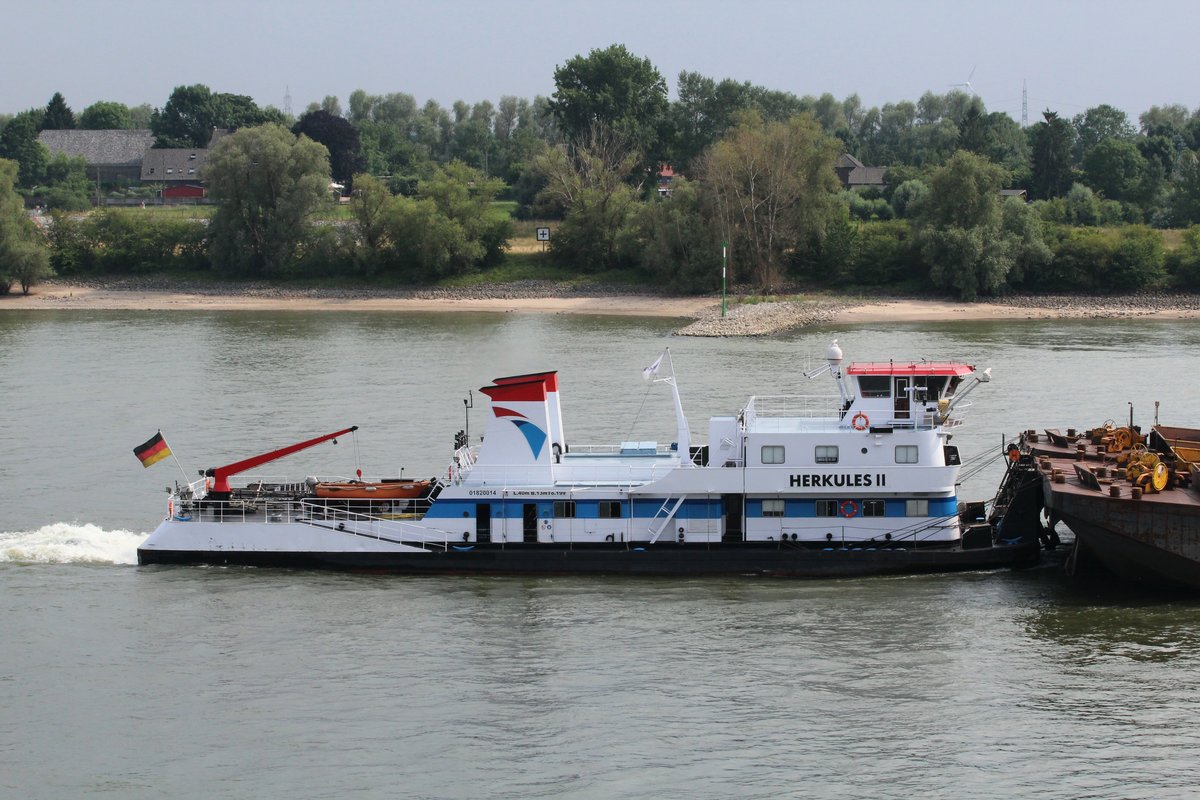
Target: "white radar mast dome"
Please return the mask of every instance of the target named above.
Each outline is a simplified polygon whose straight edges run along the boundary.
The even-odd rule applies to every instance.
[[[830,345],[827,350],[826,358],[831,368],[835,368],[842,363],[843,357],[842,349],[838,346],[836,338]]]

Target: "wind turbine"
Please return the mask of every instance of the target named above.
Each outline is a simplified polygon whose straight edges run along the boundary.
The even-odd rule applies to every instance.
[[[974,95],[975,94],[971,84],[971,80],[978,65],[974,65],[965,82],[961,83],[951,84],[951,88],[965,88],[967,93]]]

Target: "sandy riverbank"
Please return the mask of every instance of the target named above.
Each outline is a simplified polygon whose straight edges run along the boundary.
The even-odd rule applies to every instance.
[[[252,310],[437,312],[474,311],[501,313],[556,313],[667,317],[693,320],[682,328],[680,334],[704,336],[763,335],[813,324],[840,324],[1055,318],[1200,318],[1200,296],[1180,294],[1109,298],[1062,296],[1014,297],[992,302],[970,303],[923,299],[889,299],[876,301],[824,295],[810,299],[740,304],[731,300],[725,319],[720,316],[720,303],[713,298],[639,295],[601,289],[597,291],[536,282],[455,290],[292,289],[263,285],[222,284],[190,286],[164,285],[150,278],[87,283],[52,283],[36,287],[28,295],[0,296],[0,310]]]

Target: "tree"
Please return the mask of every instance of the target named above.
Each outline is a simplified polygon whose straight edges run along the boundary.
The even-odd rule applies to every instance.
[[[1032,153],[1032,187],[1036,196],[1043,198],[1058,197],[1066,193],[1074,182],[1071,157],[1075,129],[1065,120],[1060,118],[1056,112],[1047,110],[1043,112],[1044,121],[1036,124],[1030,130]]]
[[[666,81],[649,60],[632,55],[623,45],[615,44],[603,50],[594,49],[586,57],[575,56],[554,72],[556,90],[550,105],[561,131],[572,141],[587,141],[598,124],[610,128],[615,136],[640,152],[643,169],[657,164],[663,155],[661,128],[667,116],[668,107]]]
[[[179,86],[174,89],[163,109],[152,117],[150,126],[156,136],[155,147],[196,148],[206,147],[211,139],[214,128],[238,128],[259,125],[266,121],[266,116],[250,97],[223,93],[214,93],[202,83],[189,86]]]
[[[47,187],[45,191],[46,204],[49,208],[70,211],[82,211],[90,208],[89,193],[91,187],[86,175],[86,160],[81,156],[71,157],[58,152],[47,164],[45,176]]]
[[[24,188],[32,188],[43,179],[48,158],[48,150],[38,140],[38,124],[44,113],[37,109],[33,109],[17,114],[0,132],[0,158],[7,159],[17,162],[19,185]]]
[[[277,276],[292,266],[305,239],[310,220],[315,211],[328,202],[330,177],[328,152],[324,146],[305,137],[298,138],[280,125],[268,124],[263,126],[243,129],[219,141],[210,154],[204,169],[204,177],[217,208],[210,225],[210,254],[215,267],[238,276]]]
[[[1090,150],[1102,141],[1112,138],[1129,141],[1133,140],[1137,132],[1125,112],[1106,104],[1090,108],[1073,118],[1072,122],[1076,132],[1074,155],[1076,162],[1082,162]]]
[[[333,179],[351,189],[354,175],[365,167],[365,161],[362,156],[359,133],[350,122],[323,109],[304,113],[293,127],[292,132],[297,135],[304,135],[311,139],[324,145],[329,152],[330,165]]]
[[[1099,142],[1088,151],[1083,163],[1083,171],[1087,184],[1110,200],[1141,202],[1149,198],[1148,187],[1148,163],[1131,140],[1110,137]]]
[[[929,195],[921,204],[915,223],[916,237],[924,259],[930,268],[930,280],[941,289],[953,289],[963,300],[974,300],[981,294],[992,294],[1001,288],[1018,262],[1022,248],[1035,247],[1030,230],[1007,230],[999,192],[1007,178],[1005,170],[984,158],[966,151],[959,151],[931,176]],[[1026,226],[1028,221],[1024,215],[1013,214],[1013,225]]]
[[[19,166],[13,161],[0,158],[0,294],[7,294],[14,280],[19,283],[25,295],[33,285],[53,275],[42,236],[25,213],[23,201],[15,190]]]
[[[1178,177],[1172,184],[1169,202],[1172,224],[1180,227],[1200,223],[1200,159],[1195,152],[1188,152],[1182,159]]]
[[[627,223],[635,201],[634,191],[622,180],[636,164],[636,152],[602,126],[597,126],[587,141],[550,148],[535,160],[534,167],[546,182],[538,196],[539,202],[554,203],[565,209],[564,219],[551,242],[551,252],[561,260],[585,272],[594,272],[619,266],[620,256],[617,247],[617,236]]]
[[[670,198],[653,198],[637,207],[633,214],[631,223],[619,236],[618,248],[624,251],[628,260],[636,264],[658,285],[681,291],[705,291],[718,288],[721,264],[721,244],[719,232],[708,222],[697,185],[678,176],[672,184],[672,192]]]
[[[764,123],[758,113],[751,112],[724,138],[703,155],[699,167],[705,193],[716,212],[717,221],[735,253],[741,253],[744,267],[734,270],[739,279],[752,281],[764,289],[777,286],[783,278],[785,255],[812,237],[819,237],[836,208],[837,179],[832,168],[840,147],[838,141],[824,134],[811,115],[802,115],[785,122]]]
[[[47,104],[41,125],[41,129],[48,130],[71,129],[75,128],[75,118],[71,109],[67,106],[62,93],[56,92]]]
[[[130,109],[124,104],[118,102],[100,101],[84,109],[79,119],[79,128],[93,130],[132,129],[134,126]]]

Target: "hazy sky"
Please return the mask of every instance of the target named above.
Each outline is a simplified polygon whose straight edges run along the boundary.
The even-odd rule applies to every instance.
[[[0,0],[0,113],[43,105],[58,90],[77,113],[98,99],[161,106],[176,85],[202,83],[217,91],[250,95],[260,104],[282,107],[288,90],[294,113],[330,94],[345,100],[358,87],[371,93],[404,92],[444,104],[553,93],[553,70],[573,56],[617,43],[651,60],[667,80],[673,98],[678,72],[688,69],[718,79],[728,77],[802,95],[830,92],[839,99],[856,92],[867,106],[917,98],[928,89],[939,93],[968,80],[989,108],[1021,117],[1022,80],[1027,81],[1030,123],[1048,106],[1066,117],[1106,101],[1134,118],[1152,105],[1200,106],[1196,39],[1200,14],[1198,0],[1069,2],[1014,0],[931,2],[825,0],[821,2],[601,0],[556,3],[501,0],[483,2],[292,0],[201,0]]]

